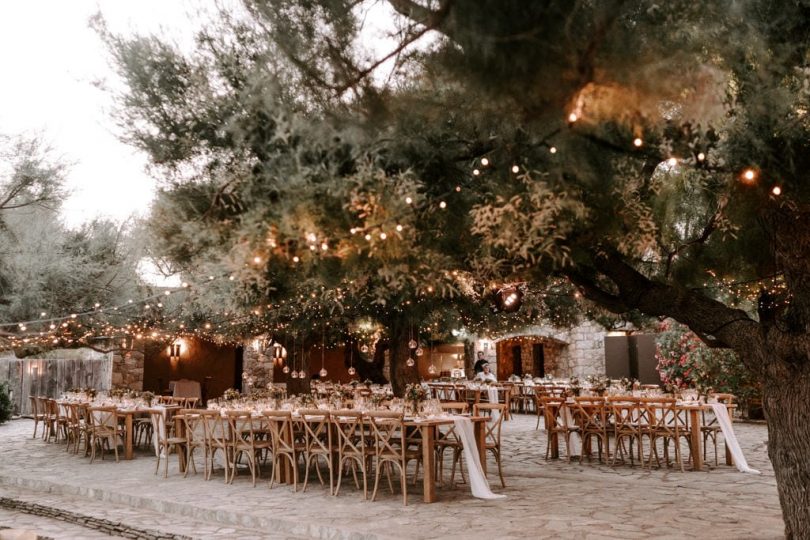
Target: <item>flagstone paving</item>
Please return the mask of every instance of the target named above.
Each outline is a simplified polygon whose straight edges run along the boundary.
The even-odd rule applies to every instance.
[[[66,447],[31,438],[32,422],[18,419],[0,427],[0,525],[38,530],[40,535],[55,538],[104,538],[106,533],[96,527],[77,537],[76,523],[65,524],[62,534],[55,519],[9,509],[8,502],[62,511],[86,518],[86,524],[120,524],[120,534],[133,535],[132,530],[144,531],[142,537],[329,539],[480,538],[675,538],[692,537],[772,539],[784,536],[774,477],[766,452],[767,431],[764,425],[737,423],[734,427],[750,465],[762,471],[762,475],[741,474],[731,467],[722,465],[699,472],[633,467],[544,460],[546,440],[543,430],[535,430],[535,418],[519,415],[504,424],[504,465],[507,488],[501,488],[494,463],[490,460],[490,481],[495,492],[507,494],[506,500],[486,501],[472,498],[466,485],[438,489],[439,503],[426,504],[421,501],[421,485],[409,486],[409,506],[403,507],[400,496],[381,489],[377,502],[364,501],[350,480],[345,482],[338,497],[333,497],[314,480],[306,493],[292,493],[290,486],[269,487],[263,479],[252,488],[249,476],[238,475],[231,486],[224,484],[221,469],[207,483],[200,474],[182,478],[173,455],[167,479],[154,475],[154,458],[145,450],[137,452],[135,460],[116,463],[112,458],[90,464],[87,458],[64,452]]]

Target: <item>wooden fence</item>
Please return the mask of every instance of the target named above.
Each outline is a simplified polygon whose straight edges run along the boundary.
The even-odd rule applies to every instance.
[[[76,351],[52,351],[44,358],[32,358],[0,357],[0,382],[8,381],[15,413],[24,415],[31,414],[29,396],[59,397],[63,393],[75,387],[91,387],[101,390],[110,390],[112,375],[112,354],[97,353],[90,350],[78,350]]]

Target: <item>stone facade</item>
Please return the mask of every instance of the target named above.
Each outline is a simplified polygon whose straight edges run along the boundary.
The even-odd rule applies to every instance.
[[[139,391],[143,391],[144,371],[144,351],[140,348],[136,347],[131,350],[117,350],[113,351],[112,386],[127,388],[131,390]]]
[[[263,353],[270,351],[262,351],[258,345],[261,340],[250,340],[243,343],[243,391],[247,391],[247,386],[245,383],[248,377],[252,377],[253,387],[264,387],[269,383],[273,383],[274,371],[273,357]]]
[[[522,348],[523,373],[533,373],[533,363],[532,346],[538,342],[542,342],[544,346],[545,373],[554,377],[566,378],[574,376],[583,377],[605,373],[605,359],[604,342],[607,332],[603,327],[592,321],[585,321],[572,328],[557,328],[545,325],[528,327],[520,331],[499,338],[493,347],[497,352],[498,378],[506,378],[512,373],[504,373],[511,369],[511,347],[516,343],[520,343]],[[480,351],[480,346],[476,344],[476,349]],[[489,357],[490,363],[495,359]],[[484,342],[488,340],[478,340]]]

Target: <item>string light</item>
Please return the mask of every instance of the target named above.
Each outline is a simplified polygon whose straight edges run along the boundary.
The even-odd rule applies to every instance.
[[[753,183],[757,177],[757,173],[754,169],[748,168],[743,171],[741,175],[741,179],[742,179],[744,183]]]
[[[512,173],[517,174],[520,170],[519,166],[517,165],[513,165],[511,169]]]
[[[551,146],[549,149],[549,152],[552,154],[556,154],[557,152],[557,148],[555,146]]]
[[[441,201],[439,204],[439,206],[441,209],[445,209],[447,206],[446,202],[445,201]]]
[[[576,113],[573,112],[568,115],[568,122],[571,123],[575,123],[578,119],[578,117]]]
[[[771,191],[773,195],[777,196],[781,195],[782,191],[781,187],[779,186],[774,186]]]
[[[490,163],[488,158],[485,157],[481,159],[480,162],[482,166],[488,166],[489,164]]]
[[[697,155],[697,160],[702,162],[703,161],[705,160],[706,156],[703,152],[699,152]]]
[[[633,145],[638,148],[642,146],[643,142],[641,138],[638,137],[633,140]]]

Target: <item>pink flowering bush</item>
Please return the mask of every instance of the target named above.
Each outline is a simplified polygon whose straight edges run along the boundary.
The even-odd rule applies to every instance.
[[[673,389],[694,388],[704,394],[710,392],[734,394],[744,409],[751,398],[759,394],[759,383],[742,363],[736,353],[729,349],[709,348],[692,332],[684,326],[672,321],[665,321],[659,328],[660,332],[656,341],[656,358],[661,379],[663,383]]]

